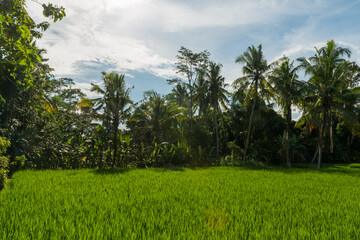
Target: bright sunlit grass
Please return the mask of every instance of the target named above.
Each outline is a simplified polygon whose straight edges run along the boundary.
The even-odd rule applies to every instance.
[[[325,170],[268,168],[262,169],[228,168],[186,169],[166,170],[162,169],[108,170],[25,171],[16,173],[13,177],[11,187],[0,195],[0,238],[5,239],[255,239],[360,239],[360,169],[345,167],[333,167]]]

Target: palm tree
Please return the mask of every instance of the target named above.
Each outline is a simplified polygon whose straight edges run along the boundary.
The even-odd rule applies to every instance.
[[[102,72],[102,76],[104,85],[104,91],[100,86],[93,84],[92,85],[91,91],[95,92],[103,96],[99,98],[93,99],[97,107],[93,110],[97,111],[103,108],[103,113],[96,115],[103,121],[103,125],[108,128],[111,129],[114,134],[113,137],[113,150],[114,150],[112,167],[114,167],[116,163],[117,156],[118,138],[118,132],[120,123],[123,123],[130,112],[132,101],[130,98],[130,92],[132,88],[126,88],[125,75],[123,74],[112,73],[108,74],[106,72]]]
[[[240,63],[244,65],[242,69],[244,76],[234,81],[234,85],[237,85],[238,82],[242,82],[246,80],[250,80],[250,86],[253,90],[253,95],[251,115],[250,114],[249,124],[245,146],[244,155],[245,158],[247,155],[247,151],[250,143],[250,139],[252,128],[254,116],[255,108],[257,101],[259,87],[261,90],[265,90],[265,75],[271,67],[269,66],[264,58],[262,50],[262,45],[260,44],[257,49],[253,46],[249,47],[244,53],[236,58],[235,62]]]
[[[217,156],[219,156],[220,147],[219,143],[218,122],[217,115],[218,117],[218,112],[221,112],[220,104],[223,108],[227,109],[226,104],[227,103],[228,103],[227,95],[229,94],[227,90],[225,89],[228,85],[223,82],[225,81],[224,77],[220,75],[220,71],[222,66],[221,64],[217,64],[213,62],[209,62],[209,71],[206,72],[207,82],[208,80],[209,92],[209,102],[213,109],[215,125],[216,139]]]
[[[195,99],[196,105],[199,109],[199,117],[204,116],[202,117],[206,117],[208,112],[209,104],[209,81],[207,81],[206,76],[206,71],[204,70],[199,73],[197,80],[195,84]]]
[[[191,50],[186,48],[182,46],[178,52],[179,53],[176,57],[178,61],[175,63],[177,70],[177,72],[187,79],[186,85],[189,90],[190,104],[189,108],[190,116],[190,132],[192,132],[193,118],[194,111],[193,107],[194,101],[194,82],[198,77],[199,74],[206,68],[210,54],[207,50],[197,53],[192,52]]]
[[[348,76],[350,66],[349,62],[342,57],[345,55],[349,58],[351,53],[349,49],[336,46],[335,42],[333,40],[327,42],[326,46],[319,49],[315,48],[316,52],[314,56],[308,59],[304,58],[299,58],[301,68],[305,69],[305,74],[310,76],[310,78],[307,85],[309,90],[306,99],[310,104],[307,104],[304,113],[312,116],[319,120],[318,162],[318,168],[321,168],[322,164],[322,160],[325,128],[329,121],[330,124],[330,137],[331,145],[330,149],[333,153],[333,115],[335,112],[342,113],[346,112],[343,106],[344,93],[346,80]]]
[[[269,77],[270,89],[271,87],[275,100],[282,109],[284,116],[286,120],[286,134],[285,139],[286,145],[285,150],[286,162],[288,167],[291,167],[290,156],[290,128],[292,115],[291,110],[292,105],[297,101],[301,93],[302,82],[298,80],[298,76],[296,72],[298,71],[298,67],[294,67],[292,62],[290,62],[290,58],[284,57],[278,61],[281,63],[272,71]]]
[[[161,143],[169,140],[171,134],[171,130],[174,129],[177,131],[177,124],[178,118],[182,113],[183,108],[180,107],[176,104],[170,103],[166,103],[164,98],[154,91],[145,92],[145,96],[144,103],[139,106],[135,111],[132,117],[133,122],[135,122],[137,127],[142,129],[143,135],[147,135],[152,137],[152,143]]]
[[[84,97],[82,97],[77,103],[77,108],[80,113],[83,114],[89,115],[91,112],[92,108],[94,104],[92,100],[88,98]]]
[[[187,87],[186,84],[181,81],[177,79],[173,79],[169,80],[166,80],[171,84],[176,84],[171,91],[171,93],[167,94],[167,100],[168,100],[177,104],[181,107],[185,107],[185,108],[189,106],[189,95],[187,91]]]

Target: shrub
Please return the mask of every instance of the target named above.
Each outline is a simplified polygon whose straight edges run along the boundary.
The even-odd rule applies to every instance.
[[[6,149],[10,146],[10,142],[5,139],[4,137],[0,137],[0,190],[3,189],[5,182],[7,178],[8,169],[9,159],[5,156],[4,155],[6,151]]]
[[[5,184],[6,178],[7,180],[8,166],[8,159],[7,157],[1,156],[0,159],[0,190],[3,189],[3,188]]]

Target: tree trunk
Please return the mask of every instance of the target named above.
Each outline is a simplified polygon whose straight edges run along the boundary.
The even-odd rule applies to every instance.
[[[249,121],[249,125],[248,130],[246,142],[245,144],[244,157],[245,158],[247,157],[247,153],[250,142],[251,131],[252,129],[252,125],[255,109],[257,99],[258,81],[259,80],[255,80],[254,94],[254,98],[253,102],[252,109]]]
[[[103,141],[100,146],[99,152],[100,152],[99,158],[100,158],[98,165],[101,170],[103,167]]]
[[[347,153],[349,157],[350,155],[350,145],[352,144],[354,137],[354,136],[352,133],[350,138],[350,135],[348,135],[347,140]]]
[[[322,166],[322,161],[323,149],[324,133],[324,132],[326,121],[325,111],[323,111],[323,117],[321,125],[319,129],[319,147],[318,164],[318,168],[321,168]]]
[[[217,106],[214,110],[215,127],[216,135],[216,144],[217,154],[217,158],[219,158],[219,154],[220,150],[219,147],[220,149],[219,142],[219,138],[218,127],[217,112]]]
[[[190,95],[190,132],[192,135],[193,116],[193,99],[192,86],[192,82],[189,78]]]
[[[115,129],[113,143],[114,152],[113,159],[112,168],[114,168],[116,163],[117,154],[118,140],[117,142],[118,138],[117,136],[118,132],[118,125],[117,121],[115,121],[114,126],[114,131]]]
[[[322,161],[321,163],[322,155],[322,150],[323,152],[322,145],[322,140],[319,140],[319,144],[318,149],[319,149],[318,154],[319,152],[318,159],[318,168],[321,168],[322,166]],[[321,136],[318,137],[321,138]]]
[[[331,143],[330,147],[330,151],[332,154],[334,149],[333,138],[333,121],[331,117],[330,119],[330,145]]]
[[[315,160],[317,155],[318,155],[319,147],[317,147],[317,148],[311,162],[311,164],[313,164]]]
[[[290,155],[290,146],[289,137],[290,133],[291,115],[291,105],[289,106],[287,106],[286,119],[286,157],[287,167],[291,168]]]

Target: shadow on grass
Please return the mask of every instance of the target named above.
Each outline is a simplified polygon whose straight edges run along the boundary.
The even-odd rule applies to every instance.
[[[177,172],[183,172],[185,171],[185,167],[164,167],[160,168],[151,168],[153,171],[158,172],[166,172],[170,171]]]
[[[228,167],[234,170],[236,169],[240,171],[242,170],[259,171],[279,172],[287,174],[317,173],[324,174],[331,174],[348,175],[353,176],[360,177],[360,168],[352,168],[347,165],[336,165],[324,164],[322,169],[317,168],[316,164],[294,164],[293,167],[289,168],[281,166],[269,165],[258,166],[254,165],[245,165],[238,167]],[[200,167],[192,167],[174,166],[169,167],[165,167],[157,168],[158,167],[151,168],[147,168],[151,171],[158,172],[158,173],[165,172],[184,172],[188,169],[193,170],[203,170],[209,168],[208,166]],[[120,174],[124,174],[131,171],[136,170],[136,168],[116,168],[112,169],[96,169],[91,172],[98,175]],[[143,167],[138,169],[144,169]]]
[[[96,169],[92,171],[94,174],[101,175],[118,174],[123,174],[133,170],[134,169],[128,168],[114,168],[110,169]]]
[[[352,168],[347,165],[331,165],[318,170],[319,171],[326,173],[337,174],[349,175],[353,176],[360,177],[360,169],[358,168]]]
[[[239,169],[256,170],[268,171],[275,172],[279,172],[289,174],[294,174],[307,173],[311,172],[314,173],[327,174],[331,174],[348,175],[353,176],[360,177],[360,169],[358,168],[351,168],[348,164],[340,165],[324,164],[322,168],[318,169],[316,164],[300,164],[298,165],[296,164],[292,166],[294,167],[289,168],[281,166],[273,166],[269,165],[265,166],[246,166],[239,167]]]
[[[91,172],[97,175],[107,175],[124,174],[137,169],[146,169],[144,168],[113,168],[109,169],[96,169]],[[179,172],[183,172],[185,171],[185,167],[173,167],[157,168],[153,167],[155,168],[146,168],[152,171],[159,172],[166,172],[170,171]]]

